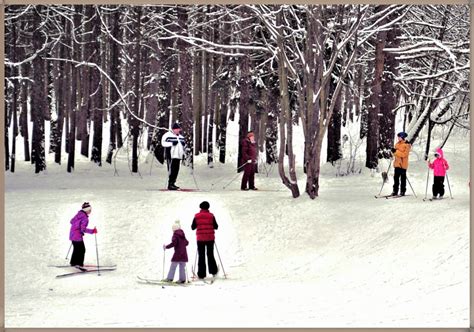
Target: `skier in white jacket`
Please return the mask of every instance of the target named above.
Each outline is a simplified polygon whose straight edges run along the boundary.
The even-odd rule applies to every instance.
[[[181,129],[180,125],[177,123],[173,123],[172,130],[163,135],[161,142],[162,146],[165,148],[165,158],[166,158],[169,176],[168,186],[168,190],[178,190],[179,187],[175,185],[176,180],[179,172],[180,162],[183,158],[184,154],[185,141],[183,136],[180,135]]]

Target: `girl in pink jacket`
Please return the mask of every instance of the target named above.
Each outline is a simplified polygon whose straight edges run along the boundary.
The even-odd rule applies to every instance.
[[[434,153],[435,158],[433,162],[428,159],[428,164],[429,168],[433,169],[434,179],[432,188],[433,198],[442,198],[444,194],[444,181],[446,172],[449,168],[448,162],[444,158],[443,152],[441,148],[437,148],[435,154]]]

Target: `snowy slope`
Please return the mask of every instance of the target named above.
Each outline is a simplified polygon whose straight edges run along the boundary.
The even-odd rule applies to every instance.
[[[229,164],[216,164],[212,170],[205,165],[203,156],[198,157],[193,175],[186,167],[181,169],[177,184],[189,188],[200,188],[201,192],[164,192],[156,190],[166,185],[166,169],[144,156],[140,176],[130,174],[124,152],[117,161],[118,176],[114,176],[114,167],[107,164],[98,169],[84,158],[78,161],[74,174],[67,174],[64,167],[49,163],[47,172],[35,176],[29,163],[19,164],[16,174],[5,173],[6,288],[5,293],[5,327],[370,327],[467,327],[469,295],[469,190],[468,186],[469,150],[466,137],[449,140],[444,152],[451,165],[449,179],[454,198],[435,202],[424,202],[427,170],[425,162],[418,159],[416,145],[408,175],[417,195],[393,200],[373,199],[380,189],[381,179],[364,169],[361,174],[337,178],[334,166],[324,165],[322,171],[320,197],[313,201],[305,194],[295,200],[282,185],[275,167],[268,176],[263,172],[257,175],[257,186],[268,191],[242,193],[239,188],[240,175],[230,183],[235,176],[235,152],[229,151]],[[228,279],[219,279],[213,285],[164,288],[136,283],[136,275],[161,279],[163,272],[163,243],[169,243],[172,235],[171,224],[179,217],[188,240],[189,272],[196,253],[195,235],[189,226],[202,200],[208,200],[219,225],[216,240]],[[92,203],[90,226],[96,226],[100,264],[116,263],[117,271],[58,279],[54,276],[64,271],[46,265],[67,263],[69,222],[84,200]],[[93,235],[85,235],[86,263],[96,263],[96,249]],[[303,172],[298,168],[299,188],[304,189]],[[167,250],[165,260],[167,273],[172,252]],[[384,193],[390,193],[391,183],[384,187]]]

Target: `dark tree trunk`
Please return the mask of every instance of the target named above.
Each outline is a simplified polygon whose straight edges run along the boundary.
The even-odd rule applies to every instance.
[[[229,96],[231,76],[229,72],[231,69],[228,56],[222,56],[220,62],[220,68],[216,85],[219,90],[220,101],[219,112],[219,116],[216,118],[217,126],[216,136],[217,146],[219,150],[219,163],[225,163],[226,151],[227,121],[229,102]],[[223,44],[229,44],[231,39],[231,24],[227,22],[222,22],[222,30],[220,36]]]
[[[117,149],[117,142],[120,136],[121,139],[120,120],[120,109],[123,102],[120,99],[118,92],[114,86],[110,83],[110,100],[111,104],[118,104],[110,109],[109,114],[110,121],[109,140],[109,144],[106,159],[107,163],[111,164],[114,151]],[[119,45],[115,42],[110,42],[110,65],[109,67],[111,80],[119,87],[120,77],[119,50]],[[112,29],[111,34],[115,39],[120,40],[120,12],[118,11],[112,15],[111,22]]]
[[[159,93],[158,110],[156,122],[160,128],[168,128],[170,119],[171,101],[171,96],[173,93],[173,87],[175,83],[173,83],[172,76],[178,66],[177,58],[174,54],[173,49],[173,39],[165,39],[160,42],[160,50],[159,57],[161,61],[161,69],[158,89]],[[161,140],[166,131],[164,130],[157,130],[155,134],[154,143],[154,154],[158,161],[162,164],[164,163],[164,149],[161,144]],[[163,23],[167,26],[171,25],[173,19],[169,10],[166,10],[167,13],[163,13],[164,19]],[[175,30],[175,24],[169,29]]]
[[[217,57],[213,55],[208,57],[209,69],[210,74],[208,80],[208,99],[207,106],[209,117],[207,135],[207,151],[208,157],[207,159],[208,165],[213,165],[214,160],[213,151],[213,136],[215,125],[215,115],[216,107],[219,102],[217,96],[217,92],[216,88],[212,84],[214,81],[217,74]]]
[[[239,112],[239,133],[238,166],[237,172],[243,171],[242,167],[246,161],[242,160],[242,143],[248,132],[249,128],[249,122],[250,90],[251,81],[250,72],[250,57],[247,51],[247,54],[240,59],[241,75],[239,83],[240,89]],[[246,20],[242,22],[242,43],[245,44],[250,42],[250,23],[248,19],[249,14],[243,11],[243,16]]]
[[[327,137],[327,162],[334,164],[338,160],[342,158],[341,143],[341,128],[342,124],[341,103],[341,94],[339,94],[334,102],[336,103],[333,112],[328,128]],[[330,83],[329,88],[331,92],[334,92],[336,88],[336,82],[332,78]]]
[[[395,82],[395,77],[398,76],[398,70],[399,62],[393,53],[384,52],[384,68],[381,86],[381,95],[380,106],[379,129],[378,158],[390,159],[392,155],[390,150],[393,146],[393,142],[395,127],[395,113],[393,112],[397,106],[397,92],[394,84]],[[387,31],[385,47],[388,48],[398,48],[400,44],[398,38],[400,34],[400,29],[396,26]],[[387,19],[390,21],[396,18],[399,14],[395,13]]]
[[[278,100],[279,94],[279,89],[273,86],[278,83],[275,79],[275,81],[270,83],[272,87],[270,89],[267,95],[267,100],[268,108],[267,112],[266,129],[265,139],[266,155],[266,164],[278,163],[278,150],[277,146],[278,132],[278,124],[277,122],[278,118],[277,116],[279,112],[278,110],[279,106]]]
[[[46,169],[45,150],[45,142],[44,121],[45,110],[47,107],[47,98],[44,92],[46,77],[44,70],[44,62],[39,54],[33,61],[33,77],[35,82],[32,89],[32,109],[33,133],[32,152],[33,156],[32,160],[35,165],[35,173],[38,173]],[[40,50],[42,47],[45,40],[44,36],[40,29],[36,29],[33,33],[32,41],[34,50]],[[42,7],[38,5],[37,10],[33,15],[34,21],[34,26],[40,26],[41,22],[41,15]]]
[[[89,102],[93,116],[93,138],[91,154],[91,160],[99,166],[102,166],[102,145],[103,123],[103,113],[105,108],[103,91],[103,87],[101,81],[101,75],[98,69],[92,68],[90,73],[91,77],[91,93],[90,102]],[[94,63],[98,63],[103,68],[105,68],[105,62],[101,54],[106,52],[105,45],[101,37],[101,32],[100,28],[101,24],[100,17],[96,15],[93,22],[93,34],[94,38],[91,42],[91,48],[95,50],[95,52],[92,58]]]
[[[196,48],[193,54],[192,61],[193,59],[193,73],[192,100],[194,116],[195,130],[195,147],[194,151],[195,155],[199,155],[203,150],[202,144],[203,140],[203,125],[202,120],[204,111],[203,107],[204,93],[204,87],[203,83],[205,74],[203,70],[203,59],[205,59],[205,52],[201,51],[200,49]],[[198,9],[195,14],[196,16],[196,25],[199,25],[194,30],[194,36],[197,38],[202,38],[203,36],[201,28],[203,13]]]
[[[58,70],[58,74],[57,83],[58,81],[57,100],[56,104],[57,106],[57,123],[55,137],[56,135],[55,161],[57,164],[61,164],[62,141],[65,113],[66,106],[65,97],[65,90],[68,85],[69,81],[69,76],[66,68],[68,68],[65,62],[59,60],[57,64]],[[64,59],[66,56],[66,47],[63,43],[59,48],[59,57]],[[65,27],[67,25],[65,17],[62,21]]]
[[[191,84],[192,66],[187,43],[180,39],[178,39],[177,44],[180,57],[180,71],[181,93],[181,118],[178,113],[178,118],[180,118],[182,122],[183,135],[186,141],[185,154],[188,165],[193,169],[193,108],[191,96],[192,89]],[[187,36],[188,24],[188,7],[179,6],[178,9],[178,23],[182,35]]]
[[[90,115],[92,111],[91,102],[91,95],[96,91],[95,89],[98,83],[95,81],[96,77],[93,73],[96,69],[85,66],[81,66],[79,72],[80,78],[81,92],[80,97],[77,101],[79,105],[77,129],[77,140],[81,141],[81,155],[89,158],[90,121]],[[99,50],[98,45],[93,40],[99,37],[93,33],[88,33],[93,31],[92,22],[92,16],[95,12],[93,5],[86,5],[84,8],[83,28],[81,32],[84,34],[81,41],[85,43],[81,48],[82,61],[91,61],[98,64],[96,54]]]
[[[71,82],[71,96],[70,100],[69,129],[68,157],[67,172],[72,172],[75,166],[75,148],[76,126],[76,116],[81,106],[81,100],[79,91],[80,87],[80,76],[79,69],[75,67],[72,67]],[[82,5],[75,5],[74,26],[77,27],[79,26],[81,21]],[[74,40],[71,40],[71,52],[78,60],[80,57],[79,48],[75,46]]]
[[[384,67],[384,54],[383,50],[386,42],[387,32],[385,31],[379,31],[376,38],[375,61],[375,69],[373,77],[372,88],[371,92],[370,105],[368,109],[367,143],[366,154],[366,166],[370,169],[375,169],[378,164],[378,153],[379,147],[378,147],[380,127],[379,116],[381,108],[382,88],[382,78]],[[388,6],[387,5],[377,6],[375,11],[379,12]]]
[[[138,6],[139,7],[135,7],[135,21],[136,19],[135,36],[134,63],[134,95],[135,93],[134,101],[132,105],[132,112],[138,117],[140,117],[141,97],[141,61],[141,48],[140,44],[142,36],[141,35],[141,21],[142,7]],[[132,140],[132,172],[138,172],[138,141],[140,133],[140,124],[138,120],[134,117],[129,117],[130,121]]]
[[[23,138],[24,146],[24,159],[26,162],[30,161],[30,149],[29,142],[28,119],[28,96],[29,84],[27,81],[23,81],[21,85],[20,96],[21,111],[20,112],[20,133]],[[28,77],[28,71],[26,67],[24,68],[20,68],[20,72],[23,77]]]

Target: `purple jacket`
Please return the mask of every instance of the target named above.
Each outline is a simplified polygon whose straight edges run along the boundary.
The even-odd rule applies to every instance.
[[[174,231],[172,238],[172,242],[165,247],[168,249],[174,247],[175,251],[173,256],[171,260],[173,262],[188,262],[188,259],[186,247],[189,243],[185,236],[184,231],[181,229],[177,229],[179,230]]]
[[[83,237],[84,233],[88,233],[92,234],[93,233],[93,229],[88,229],[87,226],[89,221],[87,213],[82,210],[81,210],[70,220],[71,226],[69,239],[72,241],[83,241]]]

